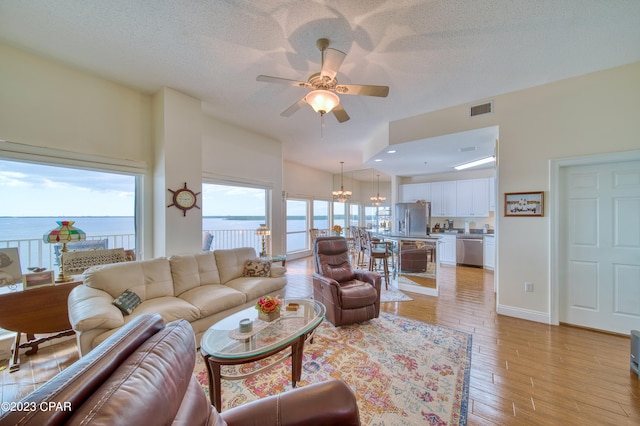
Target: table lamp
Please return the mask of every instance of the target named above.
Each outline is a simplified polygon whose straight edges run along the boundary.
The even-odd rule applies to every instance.
[[[64,253],[68,252],[67,243],[72,242],[83,241],[87,238],[85,232],[72,226],[76,222],[72,221],[56,221],[59,226],[44,234],[43,239],[44,242],[53,244],[58,243],[62,243],[62,248],[60,254],[60,264],[59,273],[55,281],[57,283],[67,282],[72,281],[72,278],[68,276],[64,273],[63,261]]]
[[[267,224],[261,224],[259,228],[256,231],[256,235],[257,235],[261,236],[262,240],[262,250],[260,254],[260,257],[267,257],[266,246],[266,237],[270,235],[270,229],[265,225]]]

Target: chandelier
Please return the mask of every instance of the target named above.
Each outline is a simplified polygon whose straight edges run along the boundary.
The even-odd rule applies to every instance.
[[[352,191],[346,191],[344,190],[343,181],[343,166],[344,162],[340,162],[341,164],[341,183],[340,190],[338,191],[333,191],[332,193],[333,197],[333,201],[339,202],[343,203],[349,201],[352,195]]]
[[[371,201],[374,206],[380,206],[386,199],[386,197],[382,196],[380,196],[379,191],[379,177],[380,175],[378,173],[377,178],[377,187],[378,191],[376,196],[369,197]]]

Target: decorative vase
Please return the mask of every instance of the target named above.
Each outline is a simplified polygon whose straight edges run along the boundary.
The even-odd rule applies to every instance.
[[[274,312],[266,313],[259,311],[258,316],[259,319],[266,322],[271,322],[279,318],[280,316],[280,312]]]
[[[340,236],[341,234],[340,232],[334,231],[333,234],[335,236]]]

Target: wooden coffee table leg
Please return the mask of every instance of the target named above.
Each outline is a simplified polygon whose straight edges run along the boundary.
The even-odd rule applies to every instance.
[[[208,372],[209,380],[209,388],[210,398],[211,404],[215,406],[218,412],[221,412],[221,368],[219,364],[207,356],[205,359]]]
[[[304,344],[306,335],[302,335],[304,336],[299,337],[296,341],[292,346],[292,387],[295,388],[297,384],[301,379],[302,364]]]

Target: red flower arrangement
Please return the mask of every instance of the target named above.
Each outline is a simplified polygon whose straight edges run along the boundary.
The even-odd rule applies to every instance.
[[[255,306],[258,311],[266,314],[275,313],[279,313],[282,306],[282,300],[277,297],[267,296],[259,299]]]

